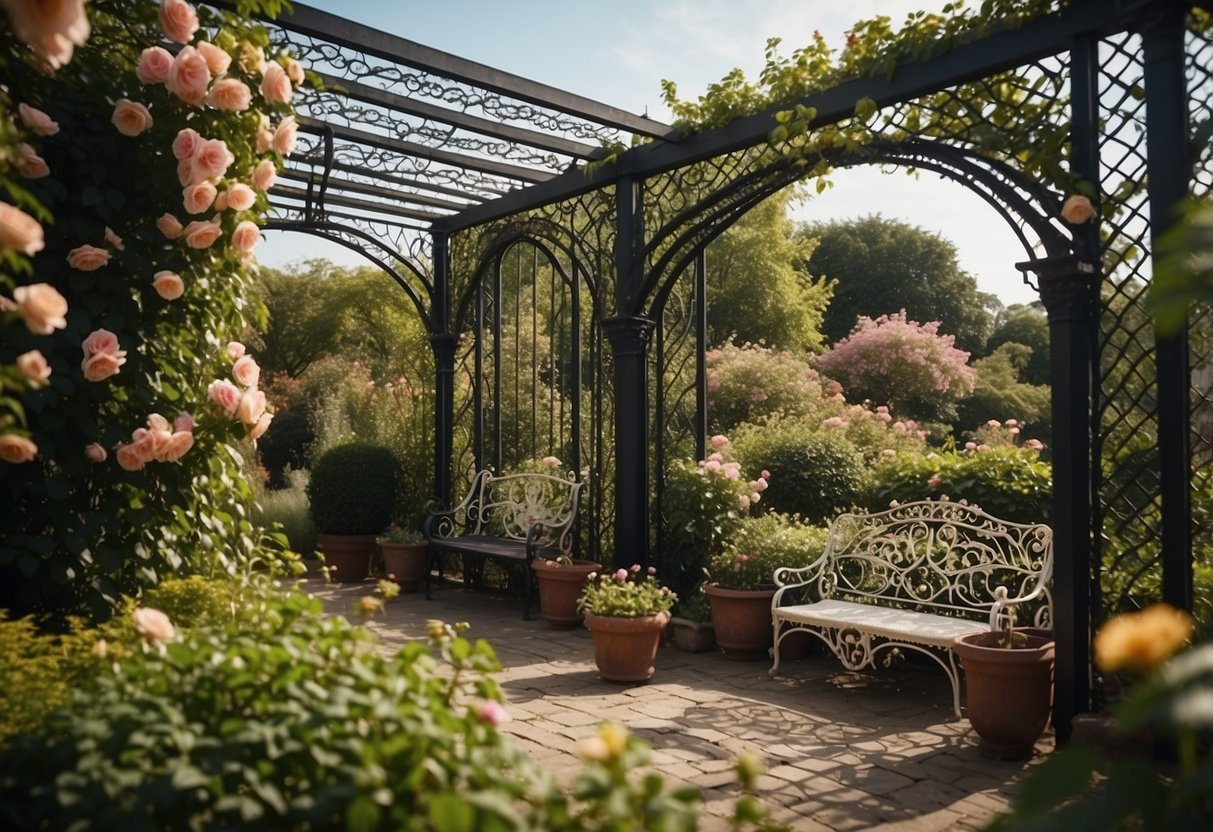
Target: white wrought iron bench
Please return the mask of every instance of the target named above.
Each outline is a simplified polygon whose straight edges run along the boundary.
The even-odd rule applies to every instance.
[[[423,521],[422,532],[429,545],[429,560],[426,571],[426,599],[430,598],[430,582],[435,566],[441,571],[443,554],[457,553],[464,557],[464,582],[476,587],[485,558],[521,564],[523,572],[523,619],[529,619],[534,578],[530,565],[535,557],[554,559],[560,556],[571,556],[581,482],[545,474],[527,473],[496,475],[486,470],[477,473],[466,496],[460,504],[451,510],[431,510]]]
[[[773,575],[778,589],[771,603],[774,639],[772,676],[780,669],[780,644],[791,633],[805,631],[819,638],[851,671],[874,666],[878,652],[908,649],[930,656],[945,670],[952,684],[954,713],[960,718],[960,675],[951,644],[955,636],[1004,625],[1011,614],[1019,625],[1051,626],[1052,530],[1047,524],[1019,525],[995,518],[975,506],[946,500],[912,502],[873,514],[842,514],[833,521],[827,546],[819,560],[800,569],[780,568]]]

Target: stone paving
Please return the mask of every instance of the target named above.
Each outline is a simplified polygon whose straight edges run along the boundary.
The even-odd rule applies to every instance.
[[[580,768],[576,747],[603,719],[617,720],[653,745],[653,766],[671,779],[700,786],[705,812],[703,829],[724,829],[737,791],[731,765],[742,751],[756,751],[766,762],[760,793],[776,819],[796,830],[907,830],[980,829],[1010,804],[1027,769],[1054,748],[1051,732],[1042,739],[1031,762],[998,762],[980,757],[969,721],[953,719],[949,683],[937,667],[907,663],[893,669],[859,673],[845,671],[832,656],[817,653],[784,665],[776,678],[768,678],[769,663],[727,661],[719,652],[685,653],[668,644],[659,651],[654,678],[647,684],[627,686],[599,680],[588,630],[555,631],[539,617],[524,622],[517,600],[444,583],[428,602],[421,594],[403,594],[369,624],[387,647],[424,636],[426,619],[470,622],[469,636],[489,639],[504,667],[499,677],[512,721],[505,726],[525,751],[566,780]],[[331,611],[345,613],[371,584],[319,588]]]

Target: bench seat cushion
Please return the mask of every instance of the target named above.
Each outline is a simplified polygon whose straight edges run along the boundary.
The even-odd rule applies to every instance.
[[[829,628],[842,629],[852,628],[886,638],[950,649],[953,637],[989,629],[987,622],[900,609],[894,609],[838,600],[824,600],[816,603],[779,607],[773,611],[777,619]]]
[[[435,538],[430,541],[430,545],[437,550],[457,552],[503,558],[526,560],[526,542],[488,536],[474,536]],[[536,546],[536,557],[555,559],[562,554],[558,548],[552,547]]]

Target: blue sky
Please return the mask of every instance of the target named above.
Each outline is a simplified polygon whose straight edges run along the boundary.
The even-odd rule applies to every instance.
[[[947,0],[618,0],[610,4],[545,0],[444,0],[440,2],[373,2],[369,0],[310,0],[309,4],[414,41],[635,112],[666,120],[670,115],[661,102],[661,79],[675,81],[681,98],[694,98],[736,66],[752,79],[760,74],[767,37],[781,37],[784,54],[809,42],[814,30],[820,30],[830,44],[840,48],[853,21],[883,13],[898,24],[914,9],[939,10]],[[795,208],[794,217],[811,220],[843,219],[878,213],[940,234],[957,247],[961,267],[978,277],[979,288],[997,295],[1006,303],[1029,302],[1037,297],[1012,266],[1027,258],[1022,248],[990,207],[961,187],[925,173],[915,181],[899,171],[888,176],[870,168],[837,172],[834,188]],[[360,264],[357,254],[306,235],[270,233],[258,252],[261,262],[276,268],[305,257],[325,257],[339,264]]]

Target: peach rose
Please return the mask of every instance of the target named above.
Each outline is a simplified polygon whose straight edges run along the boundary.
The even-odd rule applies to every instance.
[[[187,246],[197,249],[207,248],[215,242],[222,234],[222,229],[220,223],[216,221],[193,221],[186,226],[183,232]]]
[[[108,455],[105,449],[99,443],[91,443],[85,447],[85,454],[87,459],[94,464],[99,464],[105,461]]]
[[[98,329],[89,334],[82,343],[82,349],[87,357],[97,354],[107,354],[121,356],[126,354],[120,348],[120,344],[117,337],[113,332],[103,329]]]
[[[44,355],[39,350],[32,350],[18,355],[16,359],[16,365],[19,371],[26,381],[30,388],[39,389],[47,386],[52,370]]]
[[[48,136],[57,134],[60,129],[58,123],[53,120],[43,111],[21,102],[18,106],[18,114],[24,127],[37,135]]]
[[[227,210],[228,206],[228,200],[227,191],[217,193],[213,206],[214,211],[218,213]]]
[[[192,158],[179,160],[177,167],[177,175],[179,183],[184,187],[192,184],[205,177],[195,177],[195,172]]]
[[[198,183],[186,186],[183,191],[183,205],[186,212],[190,214],[199,214],[207,210],[213,204],[218,192],[214,184],[207,180],[203,180]]]
[[[225,351],[229,359],[234,361],[245,355],[246,351],[245,347],[241,342],[231,341],[225,346]]]
[[[106,242],[118,251],[124,251],[125,247],[124,242],[120,236],[115,233],[112,229],[107,226],[104,233]]]
[[[177,160],[191,159],[197,151],[202,141],[202,137],[193,128],[183,128],[177,134],[172,143],[172,153]]]
[[[218,110],[229,112],[242,112],[248,109],[251,103],[251,90],[241,81],[234,78],[223,78],[215,83],[207,94],[206,103]]]
[[[159,296],[168,301],[176,300],[183,295],[185,288],[183,279],[173,271],[158,271],[153,278],[153,287]]]
[[[1075,194],[1066,199],[1061,210],[1061,216],[1068,224],[1079,225],[1087,222],[1095,217],[1096,213],[1093,205],[1088,197]]]
[[[230,415],[234,414],[241,400],[242,393],[232,382],[224,380],[216,380],[209,385],[207,393],[209,400],[219,406],[221,410]]]
[[[18,464],[31,461],[36,457],[38,450],[36,444],[26,437],[13,434],[0,435],[0,460],[12,464]]]
[[[183,226],[177,218],[169,213],[166,213],[156,220],[157,227],[164,236],[170,240],[174,240],[180,237],[183,232]]]
[[[172,54],[162,47],[156,46],[147,48],[142,51],[136,71],[137,78],[143,84],[165,83],[168,79],[173,60]]]
[[[265,100],[274,103],[286,103],[290,101],[292,96],[292,89],[290,80],[284,68],[276,62],[269,62],[266,67],[260,86],[260,91]]]
[[[86,244],[73,249],[68,253],[67,262],[74,269],[89,272],[97,270],[107,265],[111,256],[108,251],[91,245]]]
[[[240,385],[250,389],[258,387],[260,368],[253,357],[249,355],[243,355],[235,361],[232,371],[232,378]]]
[[[303,66],[298,61],[288,56],[285,60],[285,67],[287,75],[294,87],[297,88],[303,84],[305,77]]]
[[[119,444],[116,449],[116,458],[120,467],[127,471],[133,472],[141,470],[144,466],[146,462],[132,444]]]
[[[121,134],[130,137],[138,136],[152,127],[153,120],[149,110],[142,104],[125,98],[121,98],[116,102],[111,121]]]
[[[130,453],[139,459],[142,464],[156,460],[157,449],[166,441],[167,437],[158,438],[157,433],[168,433],[139,428],[132,433],[133,441],[130,445]]]
[[[237,251],[243,254],[251,254],[260,241],[260,229],[255,223],[246,220],[239,223],[232,234],[232,242]]]
[[[91,33],[89,21],[84,9],[84,0],[60,0],[56,2],[31,2],[20,0],[0,0],[0,4],[8,11],[11,24],[18,38],[30,46],[33,51],[46,61],[52,70],[70,62],[75,46],[83,45]]]
[[[171,433],[162,453],[162,461],[175,464],[187,452],[191,449],[194,443],[194,436],[192,432],[184,431]]]
[[[103,353],[98,353],[84,359],[81,366],[86,380],[92,382],[100,382],[118,373],[120,368],[126,361],[125,357]]]
[[[169,423],[165,417],[157,413],[150,413],[147,419],[147,423],[148,429],[152,430],[169,431]]]
[[[269,191],[273,186],[275,182],[277,173],[275,164],[270,159],[266,159],[259,162],[254,168],[251,179],[253,187],[257,190],[263,192]]]
[[[226,73],[230,66],[232,59],[230,55],[221,48],[207,41],[200,41],[194,46],[203,56],[212,75],[217,77]]]
[[[160,9],[158,14],[160,26],[169,40],[181,44],[188,44],[199,26],[198,16],[194,8],[183,0],[162,0]]]
[[[44,159],[38,155],[32,146],[26,143],[17,143],[17,155],[14,161],[14,165],[21,176],[28,179],[37,179],[46,177],[50,174],[50,170]]]
[[[187,104],[198,106],[203,104],[211,79],[210,72],[204,57],[193,46],[184,46],[175,58],[166,81],[166,88]]]
[[[173,432],[193,432],[196,424],[191,414],[182,410],[178,414],[173,423]]]
[[[203,179],[219,179],[225,174],[228,168],[234,160],[234,156],[222,139],[204,139],[200,143],[193,158],[195,181]]]
[[[0,202],[0,250],[13,249],[31,256],[44,248],[44,235],[42,227],[35,219],[11,204]]]
[[[263,391],[251,388],[243,393],[237,405],[234,416],[239,421],[249,426],[255,426],[266,411],[266,397]]]
[[[272,148],[273,138],[273,133],[268,116],[262,112],[255,138],[255,149],[258,154],[266,152]]]
[[[274,150],[281,155],[288,156],[293,152],[296,140],[297,124],[294,116],[288,116],[280,122],[274,133],[273,146]]]
[[[236,212],[248,210],[254,206],[257,198],[255,191],[246,184],[237,182],[231,185],[225,192],[227,207]]]
[[[267,431],[273,419],[273,414],[266,412],[261,415],[256,423],[249,431],[248,435],[251,440],[255,441],[261,438]]]
[[[66,325],[67,302],[57,290],[45,282],[17,287],[14,291],[14,300],[30,332],[39,335],[49,335],[56,329],[64,329]]]

